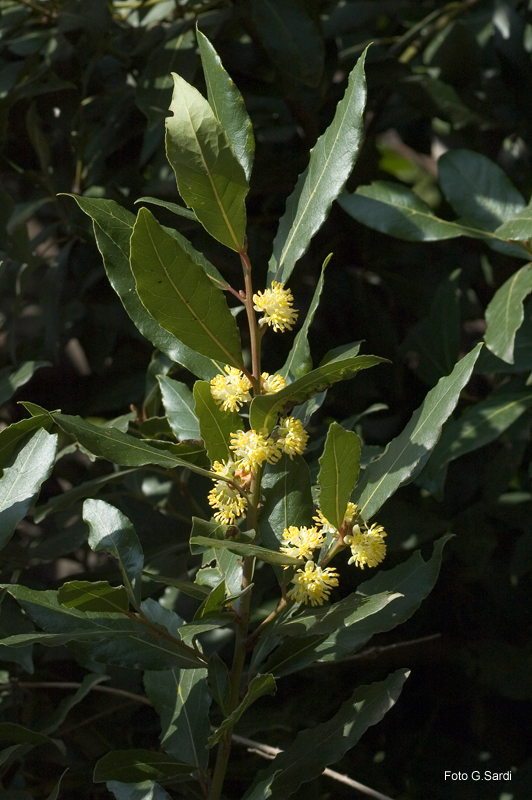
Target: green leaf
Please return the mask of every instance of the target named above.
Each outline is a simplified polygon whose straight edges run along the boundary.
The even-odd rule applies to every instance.
[[[320,471],[318,475],[318,483],[320,487],[319,503],[321,511],[326,519],[339,530],[342,526],[348,502],[358,479],[360,464],[361,441],[357,434],[346,430],[334,421],[329,428],[323,453],[319,460],[320,466]]]
[[[62,585],[58,591],[58,602],[69,608],[75,608],[81,611],[125,612],[129,610],[128,592],[124,586],[112,588],[107,581],[72,581]]]
[[[189,774],[195,770],[194,766],[174,759],[167,754],[146,750],[134,750],[112,751],[98,761],[95,767],[93,778],[94,783],[109,781],[118,781],[128,783],[136,783],[147,780],[172,781]]]
[[[158,375],[157,379],[159,383],[166,416],[174,434],[179,441],[187,439],[200,439],[200,434],[199,422],[194,411],[194,401],[192,393],[185,384],[171,379],[166,376]]]
[[[197,610],[194,616],[194,622],[210,616],[217,616],[221,614],[226,596],[226,587],[225,580],[222,579],[218,584],[214,586],[207,597],[206,597]]]
[[[458,401],[462,390],[468,382],[483,344],[479,344],[469,354],[459,361],[449,376],[440,379],[435,387],[429,391],[421,406],[415,411],[407,425],[398,437],[388,444],[382,456],[368,465],[355,491],[353,498],[363,519],[370,519],[383,504],[399,487],[410,479],[416,469],[420,471],[440,437],[442,425],[452,413]]]
[[[391,592],[385,591],[379,594],[366,597],[358,593],[353,593],[342,600],[329,606],[324,607],[315,612],[294,617],[270,630],[265,629],[265,636],[272,635],[301,637],[306,636],[321,636],[343,628],[355,626],[360,621],[375,614],[402,595]]]
[[[403,240],[420,242],[441,240],[454,238],[464,235],[469,235],[466,228],[455,222],[444,221],[436,217],[428,205],[410,189],[402,185],[384,181],[376,181],[369,186],[359,186],[355,194],[345,194],[338,197],[338,202],[344,211],[356,220],[370,228]]]
[[[176,73],[172,73],[174,88],[170,110],[172,116],[166,118],[166,150],[168,159],[174,171],[179,192],[188,207],[193,209],[199,221],[213,237],[235,251],[243,250],[246,225],[245,198],[249,190],[245,173],[236,156],[229,138],[210,105],[199,92]]]
[[[31,730],[23,726],[13,723],[5,722],[0,724],[0,741],[8,741],[23,744],[30,744],[35,746],[53,744],[63,755],[65,751],[64,744],[60,741],[49,737],[42,733]]]
[[[254,157],[255,145],[252,124],[245,107],[242,95],[225,70],[222,63],[211,42],[200,30],[196,31],[206,84],[208,101],[215,115],[231,142],[234,152],[244,171],[247,181],[250,179]]]
[[[162,327],[184,342],[189,347],[209,358],[240,367],[242,362],[238,329],[235,321],[230,312],[221,289],[216,286],[211,279],[174,237],[167,233],[147,209],[140,209],[131,238],[131,266],[140,300]]]
[[[458,149],[447,151],[438,161],[438,170],[440,185],[447,200],[459,215],[472,221],[488,231],[494,231],[504,222],[514,217],[526,206],[522,196],[499,166],[482,154],[471,151]]]
[[[123,481],[127,476],[135,472],[136,468],[131,468],[106,474],[88,481],[83,482],[69,490],[51,498],[44,504],[36,507],[34,513],[34,522],[38,524],[51,514],[66,510],[79,500],[83,500],[92,497],[98,493],[100,489],[110,483],[119,482]],[[47,417],[50,424],[52,422],[51,418]]]
[[[266,428],[269,433],[276,424],[278,414],[288,415],[294,406],[303,403],[313,395],[324,390],[339,381],[351,378],[359,371],[388,361],[376,356],[358,356],[341,359],[319,367],[290,384],[282,390],[272,395],[261,395],[254,398],[250,407],[250,425],[255,430]]]
[[[31,433],[37,429],[42,428],[48,429],[52,423],[48,414],[41,414],[12,424],[0,431],[0,470],[2,470],[9,462],[18,446]]]
[[[163,788],[153,781],[142,781],[134,784],[117,781],[108,781],[106,784],[108,790],[112,792],[115,796],[116,800],[171,800],[170,796]]]
[[[207,739],[210,731],[209,720],[209,710],[211,703],[211,697],[207,684],[206,669],[149,671],[144,673],[144,684],[146,692],[160,718],[161,724],[161,744],[165,751],[176,759],[183,760],[201,770],[206,770],[208,765]]]
[[[117,560],[125,587],[134,605],[138,607],[141,601],[142,579],[142,573],[144,562],[143,552],[140,542],[133,526],[129,519],[115,507],[101,500],[88,499],[83,506],[83,519],[89,526],[88,544],[94,552],[106,551]],[[123,610],[127,610],[127,602]]]
[[[297,378],[309,372],[313,367],[308,338],[308,332],[318,306],[323,288],[325,269],[333,254],[330,254],[324,261],[319,279],[310,305],[306,316],[302,326],[296,335],[295,339],[287,359],[283,367],[279,372],[283,377],[287,378],[291,375]]]
[[[260,771],[242,800],[262,800],[266,797],[273,797],[277,800],[284,800],[294,793],[301,785],[317,778],[325,768],[337,762],[355,745],[366,730],[380,721],[397,700],[405,681],[409,674],[408,670],[398,670],[382,682],[359,687],[332,718],[326,722],[299,733],[293,743],[288,749],[276,756],[266,769]]]
[[[0,370],[0,406],[12,397],[18,388],[27,383],[38,369],[48,366],[53,366],[49,361],[26,361],[19,368],[6,367]]]
[[[416,481],[434,495],[441,492],[445,481],[447,464],[452,461],[495,440],[521,416],[532,404],[532,390],[516,389],[513,383],[504,385],[467,410],[457,419],[449,419],[443,428],[442,434],[427,463]]]
[[[280,221],[273,247],[273,253],[269,263],[267,283],[276,280],[286,284],[297,261],[307,250],[311,240],[327,217],[332,203],[338,196],[351,172],[359,151],[362,136],[363,114],[366,98],[366,86],[364,72],[365,51],[351,72],[346,92],[342,100],[338,103],[333,121],[322,136],[317,141],[312,151],[307,169],[300,175],[294,191],[287,201],[285,213]]]
[[[13,534],[17,525],[31,509],[40,491],[41,485],[50,475],[54,464],[58,440],[57,434],[48,434],[46,430],[41,428],[33,435],[29,441],[20,451],[11,465],[5,468],[3,476],[0,480],[0,548],[5,546]]]
[[[323,37],[317,16],[313,15],[311,8],[301,0],[252,0],[251,5],[253,22],[263,45],[278,68],[311,87],[318,87],[324,67],[325,50]]]
[[[260,510],[260,524],[262,541],[271,549],[278,548],[283,536],[284,530],[292,525],[298,527],[311,525],[311,521],[314,510],[311,491],[311,480],[308,466],[302,456],[296,456],[291,459],[286,453],[276,464],[266,466],[261,484],[261,488],[264,494],[264,501]]]
[[[191,220],[198,221],[194,211],[172,202],[166,201],[153,197],[141,197],[135,201],[135,204],[143,203],[147,203],[163,207],[173,213]]]
[[[528,241],[532,236],[532,205],[529,205],[513,217],[507,220],[495,230],[495,234],[500,238],[508,240],[521,241]]]
[[[242,428],[242,421],[237,412],[223,411],[217,404],[212,396],[210,383],[202,381],[196,381],[193,388],[193,393],[195,405],[195,413],[199,422],[200,434],[208,453],[211,462],[224,460],[228,461],[232,457],[232,452],[229,447],[230,434]]]
[[[230,676],[229,671],[225,663],[216,652],[210,656],[208,668],[208,684],[212,696],[220,708],[224,716],[227,716],[231,689],[230,684]]]
[[[211,379],[219,370],[211,360],[189,348],[178,339],[159,325],[157,321],[147,310],[141,302],[136,291],[135,282],[130,266],[130,241],[136,217],[114,201],[97,198],[88,198],[75,195],[66,195],[74,198],[83,212],[92,218],[96,243],[101,254],[109,281],[121,300],[126,311],[142,335],[175,362],[180,364],[202,379]]]
[[[67,772],[68,772],[69,768],[67,767],[63,772],[52,790],[46,799],[47,800],[58,800],[60,791],[61,785],[62,780]]]
[[[497,291],[486,309],[486,319],[487,327],[484,338],[488,349],[499,358],[510,364],[514,364],[514,350],[515,336],[523,321],[524,317],[523,301],[532,291],[532,264],[527,264],[512,275]]]
[[[301,561],[276,551],[272,551],[255,545],[239,543],[229,540],[217,540],[202,536],[192,536],[190,540],[190,544],[202,547],[209,547],[215,550],[227,550],[240,556],[250,556],[255,557],[264,562],[280,566],[301,566]]]
[[[220,741],[226,732],[232,729],[245,712],[258,698],[267,694],[274,694],[276,690],[275,680],[271,674],[258,674],[254,676],[249,684],[246,694],[243,699],[234,711],[226,718],[218,729],[210,736],[208,740],[211,747]]]
[[[144,571],[143,575],[153,581],[158,583],[162,583],[168,586],[172,586],[187,595],[203,601],[210,591],[207,588],[191,582],[182,580],[176,578],[163,576]]]

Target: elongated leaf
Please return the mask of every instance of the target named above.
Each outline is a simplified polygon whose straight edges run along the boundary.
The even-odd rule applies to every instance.
[[[179,216],[181,216],[191,220],[198,221],[195,214],[192,210],[172,202],[166,201],[152,197],[141,197],[135,201],[135,204],[146,203],[157,205],[166,209]]]
[[[408,188],[399,184],[382,181],[376,181],[369,186],[360,186],[354,195],[343,194],[338,198],[338,202],[344,211],[359,222],[373,229],[407,241],[434,241],[454,238],[464,235],[469,235],[466,228],[455,222],[444,221],[436,217],[428,205]]]
[[[213,548],[215,550],[227,550],[240,556],[250,556],[255,557],[264,562],[276,565],[301,566],[301,561],[276,551],[272,551],[255,545],[239,543],[229,540],[217,540],[202,536],[192,536],[189,543],[196,546]]]
[[[88,544],[94,552],[105,551],[117,559],[118,563],[126,589],[134,604],[139,607],[141,599],[141,585],[144,560],[142,548],[140,542],[133,526],[129,519],[115,507],[103,501],[88,499],[83,506],[83,518],[89,527],[89,533]]]
[[[189,348],[169,332],[162,328],[141,302],[136,291],[135,282],[130,266],[130,240],[136,217],[114,201],[97,198],[88,198],[75,195],[68,195],[74,198],[82,210],[92,219],[97,246],[101,254],[109,281],[121,300],[126,311],[143,336],[162,352],[174,361],[180,364],[202,379],[210,379],[217,373],[218,369],[211,360]]]
[[[171,379],[166,376],[158,375],[157,379],[159,384],[166,416],[174,434],[180,441],[187,439],[200,439],[199,423],[194,411],[194,400],[191,390],[183,383]]]
[[[108,781],[106,785],[109,791],[115,795],[116,800],[171,800],[170,795],[158,784],[152,781],[142,781],[134,784],[117,781]]]
[[[84,482],[61,494],[50,498],[45,504],[36,507],[34,513],[34,520],[36,525],[52,513],[56,513],[70,508],[77,501],[92,497],[98,493],[100,489],[110,483],[121,482],[129,475],[135,472],[136,468],[132,468],[110,473]],[[52,422],[51,418],[47,418],[50,424]]]
[[[323,288],[325,269],[332,256],[332,253],[324,261],[319,279],[310,305],[306,316],[302,326],[296,335],[294,342],[287,359],[280,373],[283,377],[287,378],[292,374],[295,378],[300,377],[310,371],[313,367],[308,338],[308,332],[318,306]]]
[[[211,42],[201,31],[197,30],[197,37],[207,89],[208,101],[217,119],[225,131],[232,145],[234,152],[244,171],[247,180],[249,181],[252,169],[255,146],[252,124],[245,107],[242,95],[225,70],[222,63]]]
[[[308,467],[302,456],[296,456],[292,459],[285,453],[276,464],[267,466],[262,479],[261,486],[264,493],[264,502],[260,511],[261,534],[263,543],[273,550],[278,549],[283,536],[284,530],[291,526],[310,526],[314,509],[314,505],[312,500],[310,475]]]
[[[107,781],[118,781],[128,783],[136,783],[147,780],[170,781],[193,772],[196,767],[176,760],[164,753],[138,749],[134,750],[112,751],[98,761],[95,767],[93,778],[95,783]]]
[[[6,427],[0,433],[0,471],[8,464],[19,444],[34,431],[40,428],[48,430],[52,422],[49,416],[44,414],[21,420]]]
[[[208,672],[208,683],[213,699],[216,701],[225,717],[228,713],[228,705],[230,697],[230,676],[229,671],[225,663],[217,653],[213,653],[209,659]]]
[[[21,450],[13,461],[11,466],[5,468],[3,476],[0,480],[0,547],[4,547],[10,539],[17,525],[26,515],[33,505],[39,493],[42,483],[50,476],[54,463],[58,439],[57,434],[49,435],[45,429],[40,429],[32,436],[30,440]]]
[[[522,196],[499,166],[482,154],[466,150],[448,150],[438,161],[438,171],[441,188],[447,200],[460,216],[467,218],[489,231],[494,231],[504,222],[514,217],[526,206]]]
[[[208,102],[196,89],[176,74],[172,73],[174,84],[172,101],[169,109],[173,116],[166,118],[166,150],[168,159],[174,171],[179,192],[188,207],[192,208],[200,222],[212,236],[230,248],[237,251],[243,249],[246,224],[245,200],[248,190],[245,172],[235,154],[229,138]]]
[[[329,428],[323,453],[319,460],[320,466],[318,481],[320,488],[319,505],[324,517],[339,530],[342,526],[349,500],[358,478],[360,467],[360,459],[361,441],[356,433],[344,429],[334,421]]]
[[[300,378],[280,391],[272,395],[262,395],[254,398],[250,407],[250,424],[255,431],[265,428],[270,432],[275,425],[279,413],[288,414],[295,405],[302,404],[313,395],[323,391],[330,386],[339,381],[351,378],[359,371],[387,361],[388,360],[375,356],[359,356],[340,359],[319,367]]]
[[[193,391],[195,406],[195,413],[199,421],[200,433],[208,453],[211,462],[231,459],[232,453],[229,446],[230,434],[242,428],[242,422],[237,412],[224,411],[219,407],[212,396],[210,383],[202,381],[195,381]]]
[[[161,720],[161,744],[165,751],[175,758],[194,765],[199,769],[205,770],[208,765],[208,753],[206,747],[210,729],[208,715],[211,702],[211,698],[206,679],[207,669],[187,670],[147,671],[144,675],[144,684],[146,692]]]
[[[509,240],[522,241],[526,241],[532,237],[532,207],[530,204],[513,217],[505,222],[495,230],[495,234],[500,238]]]
[[[418,477],[417,482],[433,494],[441,492],[445,481],[447,465],[452,461],[495,440],[527,410],[532,406],[532,390],[522,388],[516,389],[510,384],[502,387],[463,413],[459,419],[450,419],[443,428],[442,435],[423,470]]]
[[[146,571],[142,574],[154,582],[162,583],[168,586],[173,586],[185,594],[198,599],[203,600],[209,592],[207,588],[191,582],[182,580],[176,578],[157,575]]]
[[[269,674],[256,674],[249,684],[247,691],[243,699],[234,711],[225,719],[221,725],[209,738],[209,743],[211,747],[221,740],[225,733],[232,729],[245,712],[258,698],[267,694],[274,694],[276,690],[276,685],[273,676]]]
[[[11,398],[18,388],[27,383],[38,369],[48,366],[53,366],[49,361],[27,361],[17,368],[7,367],[0,370],[0,406]]]
[[[274,279],[286,284],[297,261],[307,250],[311,240],[327,217],[332,203],[338,196],[351,172],[359,151],[362,134],[363,115],[366,99],[366,86],[364,72],[365,52],[351,71],[346,93],[337,106],[334,118],[331,124],[313,148],[307,170],[301,174],[292,195],[288,198],[285,213],[280,221],[268,270],[268,284]]]
[[[65,750],[63,743],[60,741],[49,737],[42,733],[31,730],[23,726],[13,723],[5,722],[0,724],[0,741],[7,741],[24,744],[27,743],[35,746],[40,745],[52,744],[56,747],[64,754]]]
[[[56,784],[46,799],[47,800],[58,800],[61,787],[61,783],[63,778],[68,771],[68,766],[63,772],[58,780]]]
[[[75,608],[81,611],[125,612],[129,610],[128,594],[125,587],[111,587],[107,581],[72,581],[63,585],[58,591],[58,602],[69,608]]]
[[[405,681],[409,674],[408,670],[398,670],[384,681],[357,688],[351,697],[330,720],[311,729],[299,733],[294,742],[288,749],[278,755],[266,768],[258,773],[252,785],[242,800],[262,800],[270,796],[278,800],[285,800],[303,784],[317,778],[325,768],[339,761],[347,751],[353,747],[368,728],[380,721],[397,700]]]
[[[532,290],[532,264],[527,264],[520,269],[499,288],[490,302],[486,310],[486,319],[487,327],[485,335],[486,346],[497,357],[510,364],[514,364],[514,350],[515,336],[523,321],[524,317],[523,302]]]
[[[441,433],[442,425],[452,413],[458,401],[461,392],[469,380],[482,345],[478,344],[469,354],[459,361],[450,375],[441,379],[438,383],[427,395],[421,406],[415,411],[407,425],[400,435],[390,442],[382,456],[368,465],[359,484],[355,490],[354,499],[363,518],[370,519],[401,484],[405,483],[427,460]]]
[[[165,231],[147,209],[140,209],[131,238],[131,266],[140,300],[162,327],[184,342],[188,346],[206,357],[240,366],[242,362],[238,330],[234,319],[230,312],[222,292],[179,244],[176,239]]]

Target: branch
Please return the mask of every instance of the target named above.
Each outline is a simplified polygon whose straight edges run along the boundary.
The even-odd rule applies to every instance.
[[[377,646],[372,647],[350,656],[337,660],[333,662],[329,661],[319,662],[317,661],[310,664],[306,668],[318,667],[326,665],[329,666],[359,660],[370,659],[375,658],[384,652],[428,642],[442,637],[442,633],[436,633],[423,637],[406,641],[394,643],[389,645]]]
[[[0,684],[0,691],[19,688],[30,689],[46,689],[50,688],[59,689],[79,689],[83,685],[79,682],[29,681],[12,681],[8,683]],[[95,684],[91,687],[91,691],[97,691],[122,697],[151,706],[152,705],[148,698],[122,689]],[[109,676],[102,676],[102,680],[108,680]]]

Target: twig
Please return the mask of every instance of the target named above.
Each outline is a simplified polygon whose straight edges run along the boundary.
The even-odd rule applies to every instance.
[[[321,774],[343,783],[360,792],[378,800],[392,800],[392,798],[381,793],[354,780],[347,776],[327,768]],[[272,759],[284,751],[283,750],[233,734],[232,739],[235,744],[239,744],[247,747],[249,752],[253,752],[265,758]]]
[[[81,688],[82,684],[78,682],[28,681],[29,682],[13,681],[8,683],[0,684],[0,691],[19,688],[30,689],[45,689],[49,688],[60,689],[77,689]],[[150,706],[152,705],[148,698],[128,691],[112,687],[104,686],[98,684],[91,687],[91,691],[97,691],[127,698]]]
[[[415,639],[382,646],[375,646],[362,651],[342,659],[335,660],[334,662],[329,661],[317,662],[310,663],[307,668],[325,666],[329,666],[359,660],[374,658],[385,652],[405,647],[412,646],[434,640],[439,638],[443,635],[440,632]]]

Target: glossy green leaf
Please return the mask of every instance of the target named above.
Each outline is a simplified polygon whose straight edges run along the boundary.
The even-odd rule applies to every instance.
[[[209,742],[211,747],[220,741],[226,732],[232,729],[245,712],[258,698],[267,694],[274,694],[276,690],[275,680],[271,674],[257,674],[252,679],[247,688],[246,694],[235,710],[230,714],[209,738]]]
[[[350,497],[358,479],[360,467],[360,459],[361,441],[358,435],[352,431],[348,431],[334,421],[329,427],[323,453],[319,460],[320,466],[320,471],[318,475],[318,482],[320,489],[319,501],[320,509],[326,519],[339,530],[342,526]]]
[[[514,385],[506,384],[493,392],[486,398],[465,411],[458,419],[450,419],[443,428],[442,434],[427,463],[418,478],[418,482],[426,489],[434,494],[442,490],[446,475],[446,466],[452,461],[495,440],[527,410],[532,406],[532,391],[524,388],[516,389]]]
[[[147,780],[164,781],[171,781],[193,772],[196,767],[176,760],[167,754],[146,750],[134,750],[112,751],[98,761],[95,767],[93,778],[95,783],[110,781],[118,781],[126,783],[136,783]]]
[[[153,197],[141,197],[136,200],[134,204],[147,203],[159,206],[179,216],[181,216],[191,220],[198,221],[195,214],[192,210],[172,202],[166,201]]]
[[[191,545],[203,547],[209,547],[215,550],[227,550],[240,556],[250,556],[255,557],[264,562],[281,566],[301,566],[301,561],[276,551],[272,551],[255,545],[240,543],[229,540],[217,540],[202,536],[192,536],[190,540]]]
[[[140,209],[131,238],[131,267],[140,299],[150,314],[154,316],[162,327],[184,342],[189,347],[209,358],[239,366],[242,362],[238,329],[221,290],[192,258],[174,237],[167,233],[147,209]]]
[[[72,581],[63,584],[58,591],[58,602],[69,608],[75,608],[81,611],[108,612],[127,612],[129,608],[128,593],[124,586],[116,587],[111,587],[107,581]]]
[[[216,652],[211,655],[209,660],[208,671],[208,683],[211,694],[213,698],[220,708],[225,717],[228,713],[228,705],[230,697],[230,676],[228,668],[225,663]]]
[[[28,728],[18,724],[8,722],[0,723],[0,741],[7,741],[14,742],[18,744],[29,744],[35,746],[52,744],[64,755],[65,749],[63,742],[52,738],[40,732],[33,731]]]
[[[199,585],[190,581],[181,580],[176,578],[164,576],[145,571],[143,573],[144,577],[148,577],[152,581],[165,584],[167,586],[172,586],[187,595],[197,599],[204,600],[209,591],[207,588]]]
[[[196,381],[193,390],[195,413],[199,422],[200,434],[208,453],[211,462],[224,460],[228,461],[232,457],[232,452],[229,447],[230,434],[242,428],[243,423],[237,412],[223,411],[212,396],[210,383],[202,381]]]
[[[351,378],[359,371],[387,361],[388,360],[375,356],[357,356],[337,360],[313,370],[278,392],[272,395],[261,395],[254,398],[250,407],[250,425],[255,430],[266,428],[269,432],[275,426],[278,414],[288,415],[294,406],[303,403],[313,395],[322,391],[337,382]]]
[[[0,370],[0,405],[8,401],[20,387],[29,381],[37,370],[43,367],[52,366],[51,362],[45,361],[26,361],[19,368],[6,367]]]
[[[352,499],[357,503],[361,516],[365,519],[370,519],[390,496],[404,483],[408,481],[416,470],[420,471],[440,437],[442,425],[452,413],[458,401],[462,390],[469,380],[482,345],[480,344],[466,356],[458,362],[450,375],[440,379],[438,383],[427,395],[421,406],[415,411],[403,432],[388,444],[382,456],[367,466]]]
[[[509,240],[522,241],[528,241],[532,236],[532,206],[530,205],[523,209],[513,217],[505,222],[495,230],[495,234],[500,238]]]
[[[88,481],[83,482],[77,486],[51,498],[44,504],[36,507],[34,513],[34,520],[37,525],[51,514],[66,510],[80,500],[94,497],[103,487],[116,482],[124,481],[127,476],[135,472],[136,468],[132,468],[106,474]],[[50,424],[52,422],[51,418],[47,417]]]
[[[245,107],[242,95],[224,68],[222,63],[211,42],[201,31],[197,30],[197,38],[206,84],[208,101],[215,115],[231,142],[234,152],[244,171],[248,182],[251,175],[255,146],[252,124]]]
[[[176,73],[172,73],[175,88],[169,110],[173,115],[166,118],[166,150],[168,159],[174,171],[179,192],[188,207],[193,209],[199,221],[213,237],[235,251],[243,250],[246,225],[245,199],[248,189],[245,172],[236,156],[229,138],[208,102],[199,92]]]
[[[194,621],[202,620],[204,618],[221,614],[226,596],[226,587],[225,580],[221,579],[218,584],[213,587],[208,595],[197,610],[194,616]]]
[[[170,795],[159,785],[152,781],[142,781],[134,784],[117,781],[108,781],[106,784],[108,790],[114,794],[116,800],[171,800]]]
[[[46,430],[41,427],[31,438],[12,461],[11,465],[5,468],[3,476],[0,480],[0,547],[4,547],[12,536],[18,523],[25,517],[32,507],[40,491],[41,485],[50,475],[53,467],[57,450],[58,434],[48,434]]]
[[[279,548],[279,543],[283,541],[283,531],[290,526],[311,526],[314,509],[311,491],[311,480],[308,466],[302,456],[296,456],[291,459],[285,453],[275,465],[266,465],[261,484],[264,500],[260,512],[260,525],[262,541],[271,549]]]
[[[363,115],[366,99],[366,87],[364,71],[365,52],[350,73],[347,90],[342,100],[338,103],[333,121],[317,142],[312,151],[307,169],[300,175],[294,191],[287,201],[285,213],[280,221],[273,247],[273,253],[269,263],[267,283],[276,280],[286,284],[297,261],[307,250],[313,237],[327,217],[332,203],[338,196],[351,172],[359,151],[362,135]]]
[[[210,731],[209,720],[209,710],[211,703],[211,696],[206,681],[207,669],[194,669],[190,670],[146,671],[144,675],[144,684],[146,692],[160,718],[161,726],[160,742],[165,751],[175,758],[194,765],[199,769],[206,770],[208,765],[207,739]]]
[[[83,506],[83,518],[89,527],[88,544],[94,552],[103,551],[107,552],[117,560],[125,587],[134,604],[139,607],[141,599],[141,587],[144,558],[140,542],[133,526],[129,519],[115,507],[101,500],[88,499]]]
[[[470,150],[448,150],[438,161],[438,173],[441,188],[447,200],[459,215],[468,219],[489,231],[494,231],[504,222],[514,217],[526,206],[522,196],[499,166],[482,154]]]
[[[211,360],[191,349],[162,327],[141,302],[136,291],[135,282],[130,266],[130,241],[136,217],[114,201],[97,198],[88,198],[75,195],[68,195],[74,198],[82,210],[92,219],[97,246],[101,254],[109,281],[121,300],[126,311],[143,336],[175,362],[180,364],[202,379],[210,379],[219,371]]]
[[[469,235],[466,229],[458,223],[445,221],[436,217],[428,205],[409,188],[402,185],[384,181],[376,181],[369,186],[360,186],[354,194],[345,194],[338,197],[338,202],[344,211],[356,220],[370,228],[406,241],[434,241],[454,238],[464,235]]]
[[[532,264],[527,264],[512,275],[497,291],[486,309],[486,320],[487,326],[484,338],[488,349],[499,358],[508,363],[514,363],[514,346],[516,333],[523,321],[524,317],[523,301],[532,291]]]
[[[168,421],[174,434],[179,441],[187,439],[200,439],[200,434],[199,422],[194,411],[194,400],[191,390],[183,383],[164,376],[160,375],[156,377],[160,387],[163,404]]]
[[[305,319],[294,340],[291,350],[283,367],[279,372],[286,380],[289,376],[300,377],[309,372],[313,366],[308,339],[308,332],[318,306],[323,288],[325,269],[332,256],[332,253],[324,261],[319,279],[310,305]]]
[[[313,780],[319,776],[325,768],[337,762],[355,745],[366,730],[380,721],[397,700],[409,672],[403,669],[395,672],[383,681],[358,688],[331,719],[312,728],[299,733],[293,743],[288,749],[276,756],[268,766],[257,774],[252,785],[242,800],[262,800],[270,796],[276,800],[285,800],[303,784]]]
[[[53,422],[47,414],[41,414],[12,424],[0,431],[0,471],[8,464],[17,448],[30,433],[40,428],[48,429]]]

